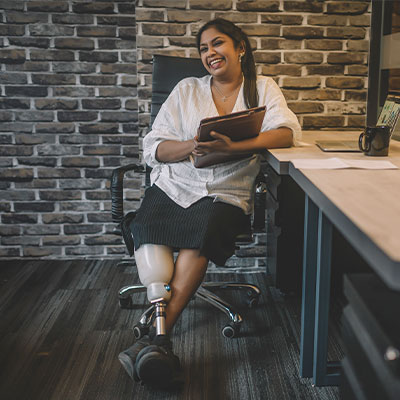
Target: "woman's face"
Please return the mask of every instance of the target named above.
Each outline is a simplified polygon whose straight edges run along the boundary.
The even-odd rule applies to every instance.
[[[221,77],[228,75],[234,76],[237,74],[241,74],[241,67],[239,59],[239,55],[243,50],[239,47],[235,48],[233,40],[227,35],[220,32],[212,26],[202,33],[200,40],[200,53],[203,64],[212,76]]]

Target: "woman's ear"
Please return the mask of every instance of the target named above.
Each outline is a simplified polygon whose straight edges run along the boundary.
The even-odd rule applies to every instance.
[[[239,49],[240,53],[245,53],[246,49],[245,42],[242,40],[239,45]]]

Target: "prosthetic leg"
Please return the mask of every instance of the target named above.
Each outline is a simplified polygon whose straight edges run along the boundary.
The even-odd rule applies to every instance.
[[[168,284],[172,278],[174,270],[174,262],[172,248],[162,245],[144,244],[135,253],[135,257],[140,280],[147,289],[147,296],[149,301],[154,305],[155,327],[155,336],[151,338],[151,343],[140,350],[136,357],[134,369],[134,375],[136,379],[154,386],[165,387],[181,383],[181,370],[178,357],[173,354],[172,349],[172,344],[167,335],[166,331],[165,322],[166,314],[165,309],[167,303],[171,297],[171,290]]]
[[[168,284],[172,278],[174,270],[174,263],[172,249],[166,246],[150,244],[144,244],[135,253],[135,257],[140,280],[147,289],[147,295],[149,302],[153,304],[155,309],[156,335],[165,335],[165,307],[171,296],[171,290]]]

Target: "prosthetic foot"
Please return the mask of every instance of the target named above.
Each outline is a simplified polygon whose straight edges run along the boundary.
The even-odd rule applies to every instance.
[[[154,306],[155,333],[151,328],[150,334],[137,341],[132,347],[119,354],[119,358],[126,371],[134,379],[158,387],[166,387],[173,386],[181,381],[181,370],[179,360],[172,352],[172,344],[166,333],[165,322],[166,315],[165,311],[166,305],[171,296],[171,290],[169,286],[174,270],[174,263],[172,249],[166,246],[147,244],[142,246],[134,253],[141,283],[147,288],[147,298]]]

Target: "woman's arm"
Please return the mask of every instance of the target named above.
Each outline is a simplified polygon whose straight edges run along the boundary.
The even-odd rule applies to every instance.
[[[290,147],[293,143],[293,134],[291,129],[284,127],[262,132],[257,136],[253,138],[240,141],[234,142],[227,136],[214,132],[209,133],[215,140],[207,142],[196,142],[195,148],[192,153],[197,156],[201,156],[212,152],[216,152],[228,154],[244,154],[261,152],[269,148],[275,148]]]
[[[183,160],[189,157],[189,156],[193,151],[195,147],[195,140],[193,139],[184,141],[166,140],[161,142],[158,146],[156,152],[156,159],[160,162],[175,162]]]

